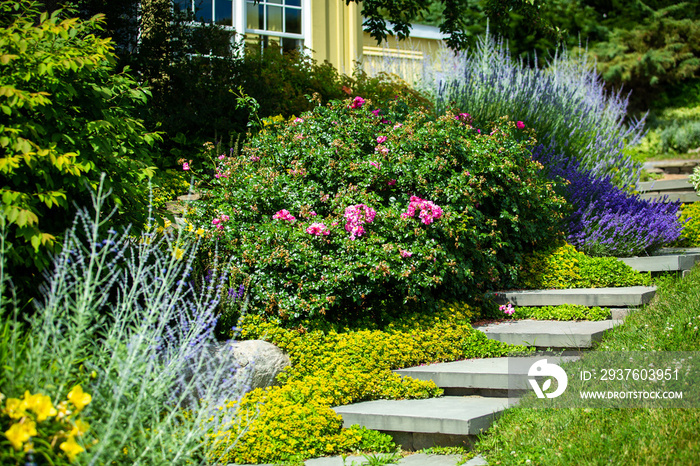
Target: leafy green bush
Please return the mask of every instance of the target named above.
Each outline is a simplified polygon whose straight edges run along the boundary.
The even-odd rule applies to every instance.
[[[700,247],[700,203],[693,203],[689,204],[684,204],[681,209],[680,221],[684,224],[682,233],[677,245],[684,247]]]
[[[696,166],[693,172],[689,177],[689,180],[692,184],[696,191],[700,193],[700,166]]]
[[[538,165],[529,158],[527,135],[506,119],[495,123],[492,134],[481,134],[468,124],[468,114],[448,114],[436,119],[422,111],[409,113],[402,122],[402,106],[379,109],[358,97],[353,101],[318,107],[284,128],[262,132],[239,156],[227,157],[223,153],[214,178],[190,217],[194,224],[207,230],[210,242],[217,242],[234,257],[233,276],[239,282],[250,278],[251,309],[292,319],[325,314],[331,320],[341,314],[359,318],[386,310],[396,312],[407,302],[433,306],[436,299],[464,299],[491,288],[512,285],[517,277],[517,268],[523,254],[557,236],[562,200],[554,195],[551,185],[540,178]]]
[[[576,321],[583,320],[595,321],[608,319],[611,314],[610,309],[598,307],[589,307],[581,305],[569,304],[555,306],[531,307],[515,307],[515,311],[512,318],[519,319],[552,320],[563,320],[567,321],[576,320]]]
[[[683,153],[700,147],[700,121],[689,121],[691,122],[677,123],[675,122],[668,126],[664,127],[660,134],[662,145],[662,149],[666,151],[672,150]]]
[[[511,346],[489,339],[482,333],[472,329],[465,314],[445,310],[435,315],[416,315],[393,323],[385,331],[365,330],[345,332],[310,330],[302,326],[295,329],[285,329],[258,316],[248,315],[240,322],[242,337],[248,339],[262,338],[275,344],[289,354],[293,366],[280,375],[281,386],[257,389],[247,394],[237,403],[230,403],[229,408],[241,422],[211,436],[211,451],[218,456],[223,450],[232,447],[231,442],[238,439],[230,454],[223,456],[222,461],[245,463],[275,462],[304,459],[313,456],[336,454],[361,448],[371,440],[374,450],[391,451],[394,447],[387,437],[354,427],[341,430],[342,420],[329,407],[376,399],[423,398],[438,396],[442,391],[431,381],[420,381],[396,375],[391,370],[423,363],[470,358],[499,356],[525,351],[524,347]]]
[[[107,186],[112,190],[111,205],[118,207],[121,220],[145,221],[148,187],[144,180],[152,175],[151,152],[159,136],[148,132],[140,120],[134,117],[135,109],[146,102],[148,93],[127,74],[114,72],[114,54],[109,40],[96,38],[92,33],[101,27],[102,17],[84,21],[64,17],[61,11],[41,15],[26,3],[9,0],[0,4],[1,14],[12,14],[13,22],[0,30],[0,108],[4,116],[0,128],[2,195],[3,210],[10,226],[12,247],[8,254],[18,280],[24,272],[31,274],[49,265],[51,252],[55,252],[60,244],[60,237],[73,220],[74,204],[84,205],[90,201],[90,192],[98,183],[101,171],[105,173]]]
[[[522,265],[518,286],[527,289],[554,289],[616,287],[650,284],[651,278],[649,274],[643,274],[636,271],[624,263],[613,257],[590,257],[576,250],[573,246],[567,244],[556,248],[537,251],[527,257]]]

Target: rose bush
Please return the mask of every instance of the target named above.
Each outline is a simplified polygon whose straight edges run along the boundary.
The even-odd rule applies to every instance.
[[[476,130],[468,120],[452,113],[437,118],[425,111],[406,112],[400,104],[378,109],[368,100],[357,98],[316,108],[287,125],[264,130],[245,147],[240,156],[213,157],[219,177],[209,179],[202,198],[188,214],[188,221],[208,231],[206,238],[233,255],[232,281],[249,283],[250,310],[269,313],[292,320],[312,316],[343,317],[378,316],[410,303],[432,306],[436,299],[469,298],[491,288],[514,285],[522,255],[556,236],[564,201],[554,194],[551,184],[539,175],[540,164],[532,161],[528,149],[534,142],[528,131],[505,119]],[[226,215],[229,220],[212,224]]]

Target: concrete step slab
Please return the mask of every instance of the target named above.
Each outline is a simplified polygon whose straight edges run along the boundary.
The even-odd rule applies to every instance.
[[[565,321],[537,320],[514,320],[474,327],[475,329],[484,332],[489,339],[505,342],[511,344],[532,346],[540,348],[559,348],[582,349],[591,348],[594,342],[600,341],[605,332],[622,322],[613,320],[595,321]]]
[[[688,177],[684,179],[660,180],[638,183],[637,189],[641,192],[662,191],[694,191],[693,185],[689,182]]]
[[[648,303],[655,294],[656,287],[638,286],[631,287],[603,288],[586,288],[555,290],[532,290],[510,291],[499,291],[488,294],[499,304],[511,303],[516,306],[534,307],[541,306],[553,306],[565,304],[577,304],[591,307],[595,306],[606,307],[623,307],[638,306]]]
[[[664,191],[662,192],[649,192],[640,194],[640,198],[644,200],[657,201],[669,203],[679,201],[682,203],[692,203],[700,201],[700,196],[694,191],[677,192],[673,191]]]
[[[488,429],[497,416],[509,406],[509,398],[495,398],[475,396],[453,397],[453,396],[414,400],[380,400],[357,403],[333,408],[335,412],[342,416],[344,428],[356,424],[372,429],[391,433],[396,432],[405,433],[464,437],[477,435],[482,431]]]
[[[636,270],[642,272],[678,271],[683,271],[692,269],[694,265],[700,261],[700,254],[665,254],[659,255],[640,257],[618,258],[620,260]]]
[[[432,380],[440,387],[453,393],[458,390],[465,389],[479,390],[477,389],[499,390],[505,392],[510,389],[529,389],[526,379],[527,371],[520,373],[512,373],[512,367],[520,367],[512,364],[513,360],[529,360],[533,358],[516,358],[499,357],[495,358],[469,359],[459,361],[431,364],[406,368],[394,371],[403,376],[409,376],[415,379],[424,380]],[[581,359],[577,356],[547,356],[548,361],[556,363],[572,361]],[[513,380],[522,381],[522,386],[513,386]],[[513,376],[523,376],[514,379]]]

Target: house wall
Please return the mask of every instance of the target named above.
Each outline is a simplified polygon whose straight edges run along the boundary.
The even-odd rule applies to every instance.
[[[443,40],[444,36],[440,33],[437,28],[419,25],[414,25],[411,31],[411,37],[401,41],[392,35],[387,37],[387,40],[378,45],[375,39],[371,37],[369,33],[363,31],[363,42],[361,63],[364,71],[371,76],[384,72],[397,75],[409,83],[414,83],[423,77],[426,70],[435,71],[440,68],[440,58],[445,52],[446,47]]]
[[[333,65],[342,73],[352,73],[356,60],[361,57],[363,42],[363,38],[361,8],[355,2],[347,6],[343,0],[311,0],[311,36],[307,46],[313,50],[313,58],[320,62],[327,61]]]

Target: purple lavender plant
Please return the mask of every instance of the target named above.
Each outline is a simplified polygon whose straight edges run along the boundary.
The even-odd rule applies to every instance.
[[[567,220],[567,239],[569,243],[587,254],[595,256],[612,256],[623,257],[650,254],[665,244],[675,241],[681,235],[682,225],[678,219],[679,202],[667,203],[640,199],[639,195],[632,195],[614,185],[610,175],[599,177],[582,167],[576,158],[568,157],[557,150],[540,145],[533,150],[533,158],[544,165],[546,174],[550,179],[564,181],[560,186],[562,193],[573,208]]]

